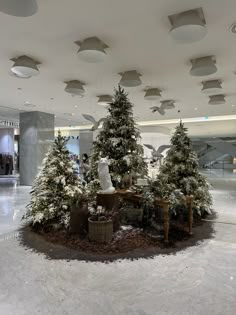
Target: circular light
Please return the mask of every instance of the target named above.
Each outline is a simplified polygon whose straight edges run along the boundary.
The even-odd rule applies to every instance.
[[[26,101],[24,104],[25,107],[36,107],[36,105],[29,103],[31,102]]]
[[[39,72],[37,65],[38,63],[32,59],[26,56],[22,56],[16,59],[12,59],[14,62],[13,67],[12,65],[11,71],[14,75],[20,78],[29,78],[33,76],[36,76]]]
[[[38,8],[36,0],[1,0],[0,3],[0,11],[6,14],[18,17],[26,17],[34,15],[37,12]]]
[[[183,12],[170,16],[169,16],[172,26],[170,33],[173,39],[179,42],[184,43],[190,43],[198,41],[205,37],[207,33],[207,31],[204,18],[200,16],[203,15],[203,11],[201,9],[197,9],[195,10],[191,10]]]
[[[72,116],[72,113],[64,113],[65,116]]]
[[[213,74],[217,72],[217,68],[211,56],[209,57],[203,57],[191,60],[192,66],[190,73],[193,76],[205,76]]]
[[[217,95],[215,95],[209,96],[209,100],[208,104],[213,105],[217,105],[224,104],[226,102],[225,99],[225,95],[221,94]]]
[[[133,71],[129,71],[119,74],[122,76],[120,81],[120,85],[124,86],[125,87],[134,87],[138,86],[142,84],[142,82],[140,78],[141,74],[140,74],[135,70],[131,70]]]
[[[98,100],[97,102],[99,105],[106,106],[113,102],[112,96],[108,95],[100,95],[99,97],[98,95]]]
[[[206,94],[214,94],[218,93],[222,90],[221,81],[217,80],[212,80],[208,81],[202,82],[203,86],[202,88],[202,92]]]
[[[161,98],[161,94],[159,89],[157,88],[150,88],[146,90],[144,97],[147,100],[157,100]]]
[[[83,95],[85,91],[83,87],[83,83],[79,82],[81,81],[75,80],[71,80],[73,81],[64,82],[67,84],[65,88],[65,91],[70,94],[74,95],[81,96]]]
[[[81,42],[80,41],[76,42],[80,47],[78,51],[78,54],[81,59],[87,62],[91,63],[95,63],[104,61],[106,54],[105,48],[109,47],[98,38],[96,37],[90,37]]]

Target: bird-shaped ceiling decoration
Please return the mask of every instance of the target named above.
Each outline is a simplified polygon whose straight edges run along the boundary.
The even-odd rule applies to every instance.
[[[149,109],[151,109],[153,113],[157,112],[161,115],[165,115],[165,111],[168,110],[173,109],[175,108],[174,101],[172,100],[163,100],[165,101],[161,101],[161,106],[154,106]]]
[[[162,106],[158,107],[160,106],[154,106],[149,109],[151,109],[153,113],[157,112],[161,115],[165,115],[165,111]]]
[[[163,145],[161,146],[156,150],[152,145],[148,144],[144,144],[144,146],[150,150],[152,150],[152,156],[153,158],[158,160],[163,157],[162,152],[166,149],[172,147],[169,145]]]
[[[93,116],[85,114],[82,114],[82,115],[86,120],[90,121],[93,125],[94,126],[90,129],[93,131],[97,130],[99,128],[100,124],[106,120],[106,118],[102,118],[97,121],[95,119]]]

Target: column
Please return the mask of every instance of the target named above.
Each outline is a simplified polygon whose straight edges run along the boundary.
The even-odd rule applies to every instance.
[[[93,131],[89,130],[80,130],[79,134],[79,138],[80,154],[80,158],[82,158],[82,156],[84,153],[88,154],[88,156],[92,153],[93,137]]]
[[[28,112],[20,113],[20,146],[19,144],[20,152],[20,184],[30,186],[33,182],[36,176],[40,170],[42,165],[42,161],[48,151],[50,146],[54,139],[54,115],[46,113],[36,111],[34,112]]]

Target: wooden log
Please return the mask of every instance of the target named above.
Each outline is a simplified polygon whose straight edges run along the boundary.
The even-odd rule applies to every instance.
[[[169,200],[159,199],[157,199],[156,202],[156,204],[162,208],[163,208],[163,213],[164,213],[163,217],[164,221],[164,242],[167,243],[169,242]]]
[[[97,193],[97,198],[96,203],[97,201],[97,206],[101,206],[105,207],[108,211],[113,209],[114,205],[117,204],[118,196],[119,195],[115,192],[113,193]]]
[[[189,234],[191,235],[193,234],[192,230],[193,218],[193,197],[191,194],[190,196],[186,196],[186,206],[188,210],[188,222]]]

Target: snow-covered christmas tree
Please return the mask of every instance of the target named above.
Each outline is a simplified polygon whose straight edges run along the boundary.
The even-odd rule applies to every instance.
[[[201,216],[205,211],[210,213],[210,208],[212,203],[212,199],[209,190],[209,185],[205,177],[200,174],[197,155],[192,149],[191,141],[187,134],[187,127],[186,129],[181,121],[176,129],[171,141],[172,146],[168,152],[163,164],[160,168],[160,172],[153,184],[155,195],[161,198],[169,198],[174,191],[178,190],[185,195],[194,195],[194,210]]]
[[[74,171],[76,166],[70,158],[69,152],[66,147],[66,140],[59,131],[58,136],[55,140],[53,145],[46,156],[43,162],[42,169],[35,180],[31,193],[31,201],[27,207],[27,211],[24,218],[29,220],[34,227],[37,224],[43,227],[48,226],[54,226],[56,225],[63,228],[67,228],[69,224],[71,208],[72,204],[84,197],[84,189],[81,181],[75,173]]]
[[[108,108],[109,113],[105,120],[101,130],[96,139],[93,146],[93,152],[91,162],[93,176],[97,179],[97,170],[98,162],[101,157],[108,157],[110,163],[109,168],[114,185],[115,184],[124,182],[124,178],[130,175],[133,176],[142,176],[147,174],[147,166],[143,157],[143,147],[138,142],[140,137],[140,133],[135,123],[133,116],[132,104],[129,100],[123,88],[119,87],[115,91],[113,101]]]

